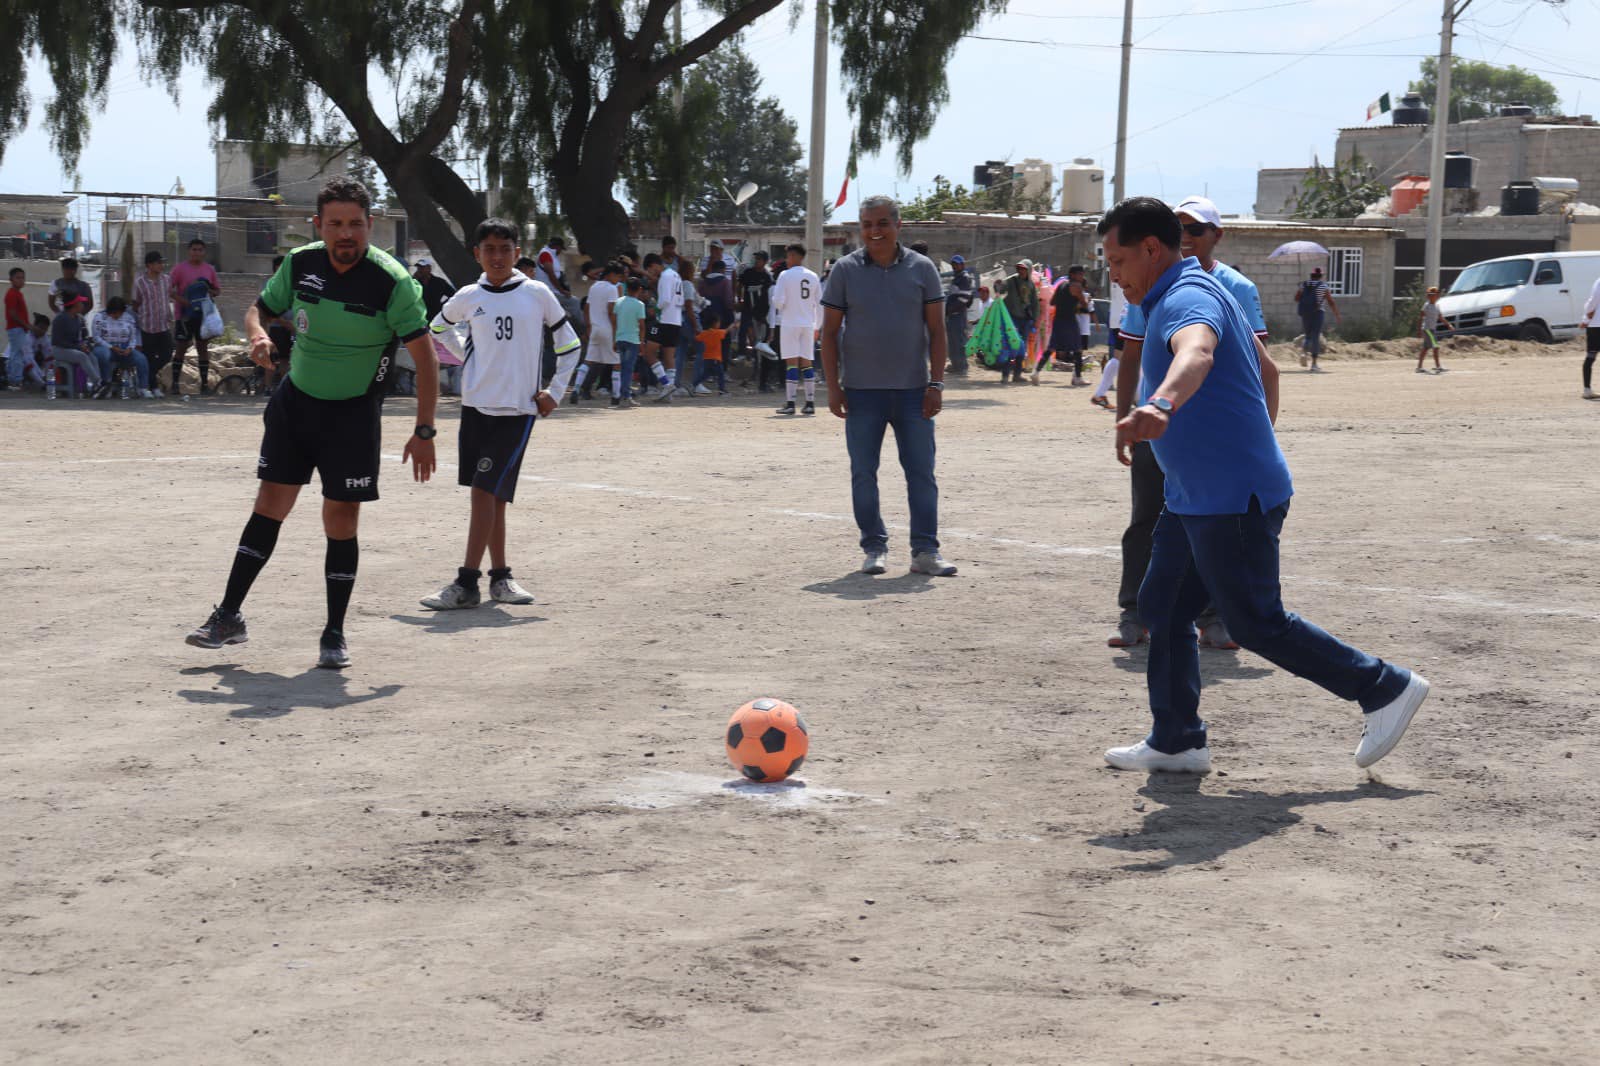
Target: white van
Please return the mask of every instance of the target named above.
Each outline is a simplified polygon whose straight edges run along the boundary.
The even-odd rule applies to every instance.
[[[1600,273],[1600,252],[1533,253],[1478,262],[1463,270],[1438,303],[1441,311],[1461,334],[1484,334],[1544,342],[1571,337],[1579,332],[1583,307]]]

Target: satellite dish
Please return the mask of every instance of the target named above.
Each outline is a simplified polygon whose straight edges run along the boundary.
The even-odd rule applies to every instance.
[[[746,181],[739,189],[737,193],[733,198],[733,201],[736,206],[741,206],[758,192],[760,187],[756,183]]]

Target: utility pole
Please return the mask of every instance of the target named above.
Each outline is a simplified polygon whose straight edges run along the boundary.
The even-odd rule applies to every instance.
[[[681,255],[686,241],[684,203],[688,189],[677,189],[674,194],[671,221],[671,233],[678,242]],[[681,119],[684,103],[683,75],[681,69],[674,75],[672,100],[676,115]],[[681,0],[673,7],[675,50],[681,51],[683,44],[682,7],[685,0]]]
[[[828,0],[816,0],[811,128],[809,151],[809,172],[805,242],[807,249],[807,265],[820,274],[823,260],[824,162],[824,147],[826,128],[826,85],[828,66]]]
[[[1126,146],[1129,99],[1133,17],[1133,0],[1125,0],[1125,5],[1121,46],[1121,63],[1114,173],[1113,182],[1113,203],[1121,202],[1125,196]]]
[[[1447,130],[1449,123],[1449,110],[1454,22],[1473,0],[1444,0],[1441,29],[1430,165],[1430,181],[1427,201],[1424,286],[1439,286],[1442,260],[1441,250],[1444,203],[1446,197],[1444,169]]]

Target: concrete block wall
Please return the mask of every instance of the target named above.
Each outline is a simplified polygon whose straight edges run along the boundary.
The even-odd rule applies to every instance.
[[[1391,314],[1393,281],[1392,240],[1387,232],[1364,233],[1336,232],[1298,234],[1284,229],[1257,233],[1238,226],[1226,231],[1217,257],[1247,275],[1257,286],[1270,332],[1280,338],[1301,332],[1293,294],[1315,265],[1328,269],[1326,260],[1310,259],[1298,262],[1290,259],[1269,259],[1271,251],[1292,239],[1312,239],[1330,248],[1360,248],[1363,253],[1363,282],[1359,297],[1335,297],[1343,314],[1348,320]]]

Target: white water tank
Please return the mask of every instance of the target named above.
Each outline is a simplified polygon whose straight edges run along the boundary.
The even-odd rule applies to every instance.
[[[1104,211],[1105,181],[1104,171],[1089,158],[1076,158],[1071,163],[1063,165],[1061,173],[1062,192],[1060,209],[1062,214],[1099,214]]]

